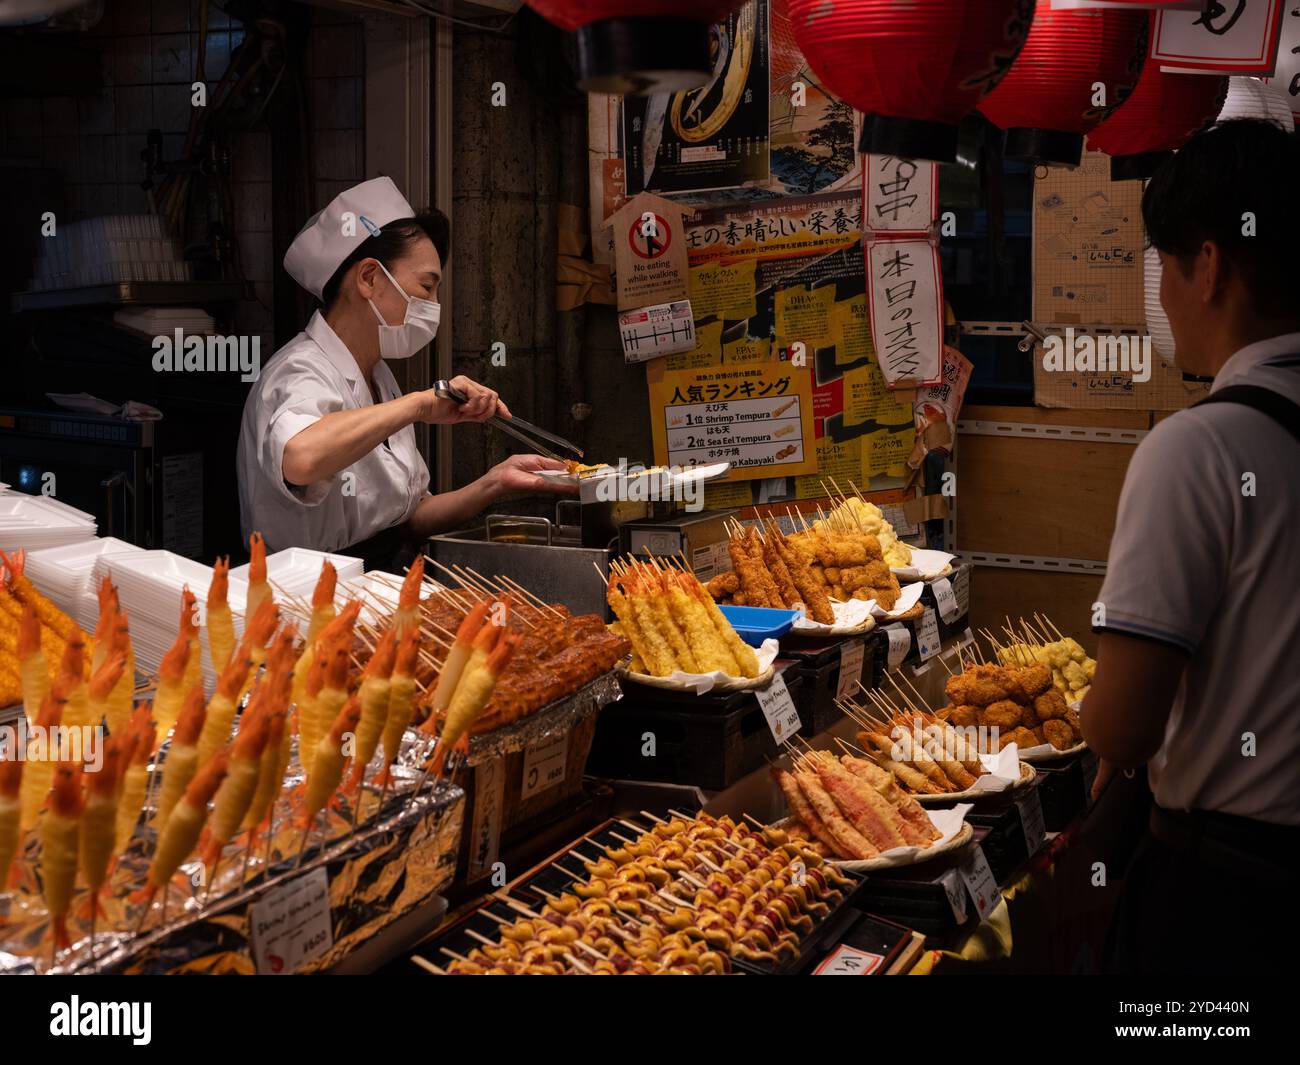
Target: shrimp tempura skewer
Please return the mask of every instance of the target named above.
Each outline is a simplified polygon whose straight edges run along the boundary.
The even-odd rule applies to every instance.
[[[433,757],[428,764],[430,771],[441,777],[445,770],[447,760],[452,749],[467,749],[470,728],[490,700],[497,681],[513,653],[517,643],[517,637],[505,636],[483,663],[467,669],[454,695]]]
[[[395,663],[396,626],[386,629],[365,668],[359,692],[361,711],[357,728],[355,752],[349,790],[354,793],[360,789],[367,768],[378,746],[386,722],[391,690],[391,677]]]
[[[221,750],[201,768],[189,785],[181,799],[174,807],[160,836],[143,886],[130,896],[132,902],[150,904],[159,888],[165,887],[180,866],[189,856],[197,843],[207,817],[209,803],[226,775],[230,750]]]
[[[130,746],[123,737],[113,737],[107,741],[101,766],[97,772],[85,772],[86,796],[82,819],[79,862],[82,875],[90,891],[86,904],[86,913],[91,919],[103,912],[99,897],[108,879],[109,865],[114,853],[116,814],[119,799],[118,782],[124,749],[129,753]]]
[[[185,694],[193,685],[186,686],[187,665],[191,656],[191,646],[182,632],[164,656],[158,671],[158,681],[153,704],[153,714],[158,726],[158,735],[164,739],[175,724]]]
[[[165,762],[162,767],[162,779],[154,824],[156,833],[161,833],[165,827],[168,816],[185,791],[200,766],[198,742],[206,715],[204,696],[202,686],[195,686],[187,696],[177,721]]]
[[[40,707],[49,691],[50,685],[47,663],[40,642],[41,627],[39,618],[34,609],[29,605],[24,611],[18,634],[17,653],[19,659],[23,706],[28,724],[36,722]]]
[[[197,683],[202,683],[201,641],[199,635],[197,599],[187,586],[182,589],[182,602],[178,630],[178,640],[184,638],[189,649],[182,690],[187,691]],[[162,730],[160,740],[166,739],[167,730]],[[168,725],[174,725],[174,718]]]
[[[250,556],[246,610],[248,616],[255,616],[267,600],[273,602],[273,594],[267,579],[266,556],[265,542],[260,532],[253,532],[249,539]]]
[[[85,642],[78,631],[66,644],[60,669],[61,680],[67,684],[66,692],[68,701],[64,712],[62,724],[72,728],[80,728],[91,724],[87,688],[85,680]]]
[[[24,762],[16,756],[16,752],[10,752],[10,756],[0,761],[0,895],[5,892],[13,860],[16,855],[22,835],[20,816],[21,812],[21,800],[20,796]]]
[[[129,759],[124,761],[121,775],[119,796],[115,824],[114,853],[119,854],[124,850],[134,831],[142,811],[149,780],[149,761],[154,749],[157,728],[150,719],[150,705],[143,702],[132,714],[128,728],[133,744]]]
[[[220,674],[227,664],[235,648],[235,637],[233,617],[228,601],[229,557],[216,560],[206,602],[206,608],[209,652],[214,671]]]
[[[304,766],[309,783],[315,770],[314,759],[325,730],[332,724],[348,697],[346,689],[350,657],[345,636],[339,636],[322,655],[322,670],[313,676],[313,682],[319,677],[320,686],[309,706],[300,709],[300,759],[305,757]]]
[[[207,841],[201,852],[202,859],[209,867],[209,884],[216,873],[224,846],[235,836],[252,802],[260,776],[261,757],[268,740],[268,723],[260,699],[246,710],[227,764],[227,773],[216,794]]]
[[[399,604],[393,616],[393,624],[398,630],[399,638],[411,624],[419,625],[419,594],[422,586],[424,574],[424,558],[420,555],[408,569],[399,594]]]
[[[87,689],[90,723],[91,727],[97,727],[108,718],[110,696],[125,671],[126,655],[120,651],[115,651],[106,657],[92,677]]]
[[[268,723],[268,739],[262,754],[257,788],[250,808],[242,826],[255,832],[268,817],[285,777],[291,753],[291,734],[287,720],[289,700],[293,676],[291,664],[297,655],[295,627],[289,626],[283,633],[270,655],[268,671],[262,682],[268,687],[264,697]],[[251,837],[249,843],[250,849],[255,841]]]
[[[27,754],[28,762],[22,777],[20,791],[20,827],[25,832],[34,827],[51,788],[55,765],[49,746],[61,723],[66,703],[63,678],[45,697],[35,720],[39,730],[34,739],[30,740]]]
[[[236,658],[245,652],[251,662],[251,666],[245,677],[237,702],[243,698],[258,675],[260,669],[267,659],[267,649],[279,623],[279,612],[273,600],[269,598],[263,601],[246,626],[244,636],[235,652]]]
[[[319,741],[313,760],[313,771],[308,779],[304,800],[304,829],[309,832],[317,814],[325,807],[341,782],[347,756],[345,752],[347,737],[355,731],[361,712],[360,696],[354,693],[339,710],[329,732]]]
[[[376,782],[385,789],[391,781],[391,767],[398,757],[403,736],[413,716],[416,693],[415,667],[419,646],[419,629],[412,624],[400,638],[390,682],[388,705],[382,735],[384,766]]]
[[[66,642],[76,636],[84,640],[84,634],[77,624],[41,593],[24,574],[25,550],[20,549],[7,555],[0,550],[0,565],[7,569],[9,576],[9,584],[15,598],[21,602],[33,606],[41,620],[43,627],[48,628],[59,641]]]
[[[449,706],[456,687],[470,659],[475,638],[483,628],[489,606],[488,600],[484,599],[474,606],[465,616],[457,630],[453,644],[446,657],[434,691],[429,703],[430,713],[420,728],[423,733],[430,736],[436,735],[440,720]]]
[[[125,731],[132,711],[135,685],[135,659],[129,633],[128,620],[125,613],[119,612],[114,615],[114,627],[112,635],[112,651],[124,655],[124,667],[121,675],[108,696],[105,711],[110,734],[118,734]]]
[[[75,885],[78,862],[82,807],[82,798],[78,768],[70,761],[61,761],[55,766],[47,811],[41,824],[41,867],[44,897],[50,914],[55,949],[66,949],[70,944],[66,921]]]
[[[208,703],[198,744],[198,765],[203,765],[228,741],[240,696],[253,667],[250,634],[254,630],[252,625],[218,679],[217,687]]]
[[[336,616],[335,601],[337,582],[337,572],[330,561],[326,559],[322,564],[321,572],[313,592],[312,609],[306,640],[308,649],[313,646],[322,629]]]

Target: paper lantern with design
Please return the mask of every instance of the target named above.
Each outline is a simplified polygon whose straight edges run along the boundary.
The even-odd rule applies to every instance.
[[[1145,64],[1137,85],[1127,99],[1087,136],[1088,148],[1111,155],[1111,175],[1114,180],[1148,179],[1159,164],[1186,141],[1189,136],[1212,120],[1223,104],[1228,80],[1221,76],[1166,72],[1155,62]]]
[[[915,0],[909,4],[893,0],[787,0],[797,42],[815,76],[830,93],[864,113],[861,152],[940,161],[955,161],[959,122],[1001,78],[1022,48],[1034,9],[1033,0]]]
[[[1045,2],[1038,4],[1027,40],[1010,71],[979,105],[980,112],[1006,132],[1005,152],[1011,158],[1076,166],[1081,162],[1085,135],[1103,121],[1131,92],[1141,71],[1148,44],[1148,12],[1128,9],[1053,9]]]
[[[1275,86],[1250,76],[1231,76],[1229,80],[1228,90],[1217,120],[1221,122],[1242,118],[1266,119],[1275,122],[1288,131],[1295,130],[1295,121],[1288,101]]]
[[[745,0],[525,0],[528,6],[554,25],[575,33],[578,52],[579,85],[584,91],[614,94],[675,92],[699,87],[707,82],[718,60],[731,44],[711,38],[710,26],[721,22]]]

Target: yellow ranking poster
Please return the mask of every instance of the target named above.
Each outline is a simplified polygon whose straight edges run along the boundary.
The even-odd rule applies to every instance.
[[[781,477],[815,472],[816,456],[813,446],[812,387],[810,369],[779,362],[673,370],[663,367],[663,359],[646,364],[656,462],[661,465],[692,466],[726,461],[732,465],[727,480]]]

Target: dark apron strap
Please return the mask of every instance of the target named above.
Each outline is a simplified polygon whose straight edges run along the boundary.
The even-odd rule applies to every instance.
[[[408,525],[404,523],[381,531],[366,539],[341,550],[340,554],[363,558],[366,571],[374,569],[399,574],[403,574],[415,559],[420,549],[420,543],[413,536]]]
[[[1300,442],[1300,406],[1278,392],[1263,387],[1246,385],[1233,385],[1216,391],[1194,405],[1198,407],[1214,403],[1234,403],[1247,406],[1269,416]]]

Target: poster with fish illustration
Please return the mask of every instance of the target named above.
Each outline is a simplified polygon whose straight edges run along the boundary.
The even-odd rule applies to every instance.
[[[700,88],[683,92],[624,97],[622,121],[625,192],[629,197],[643,191],[670,194],[736,188],[749,183],[766,182],[770,175],[769,86],[770,66],[768,0],[752,0],[710,29],[710,48],[713,66],[709,80]]]

